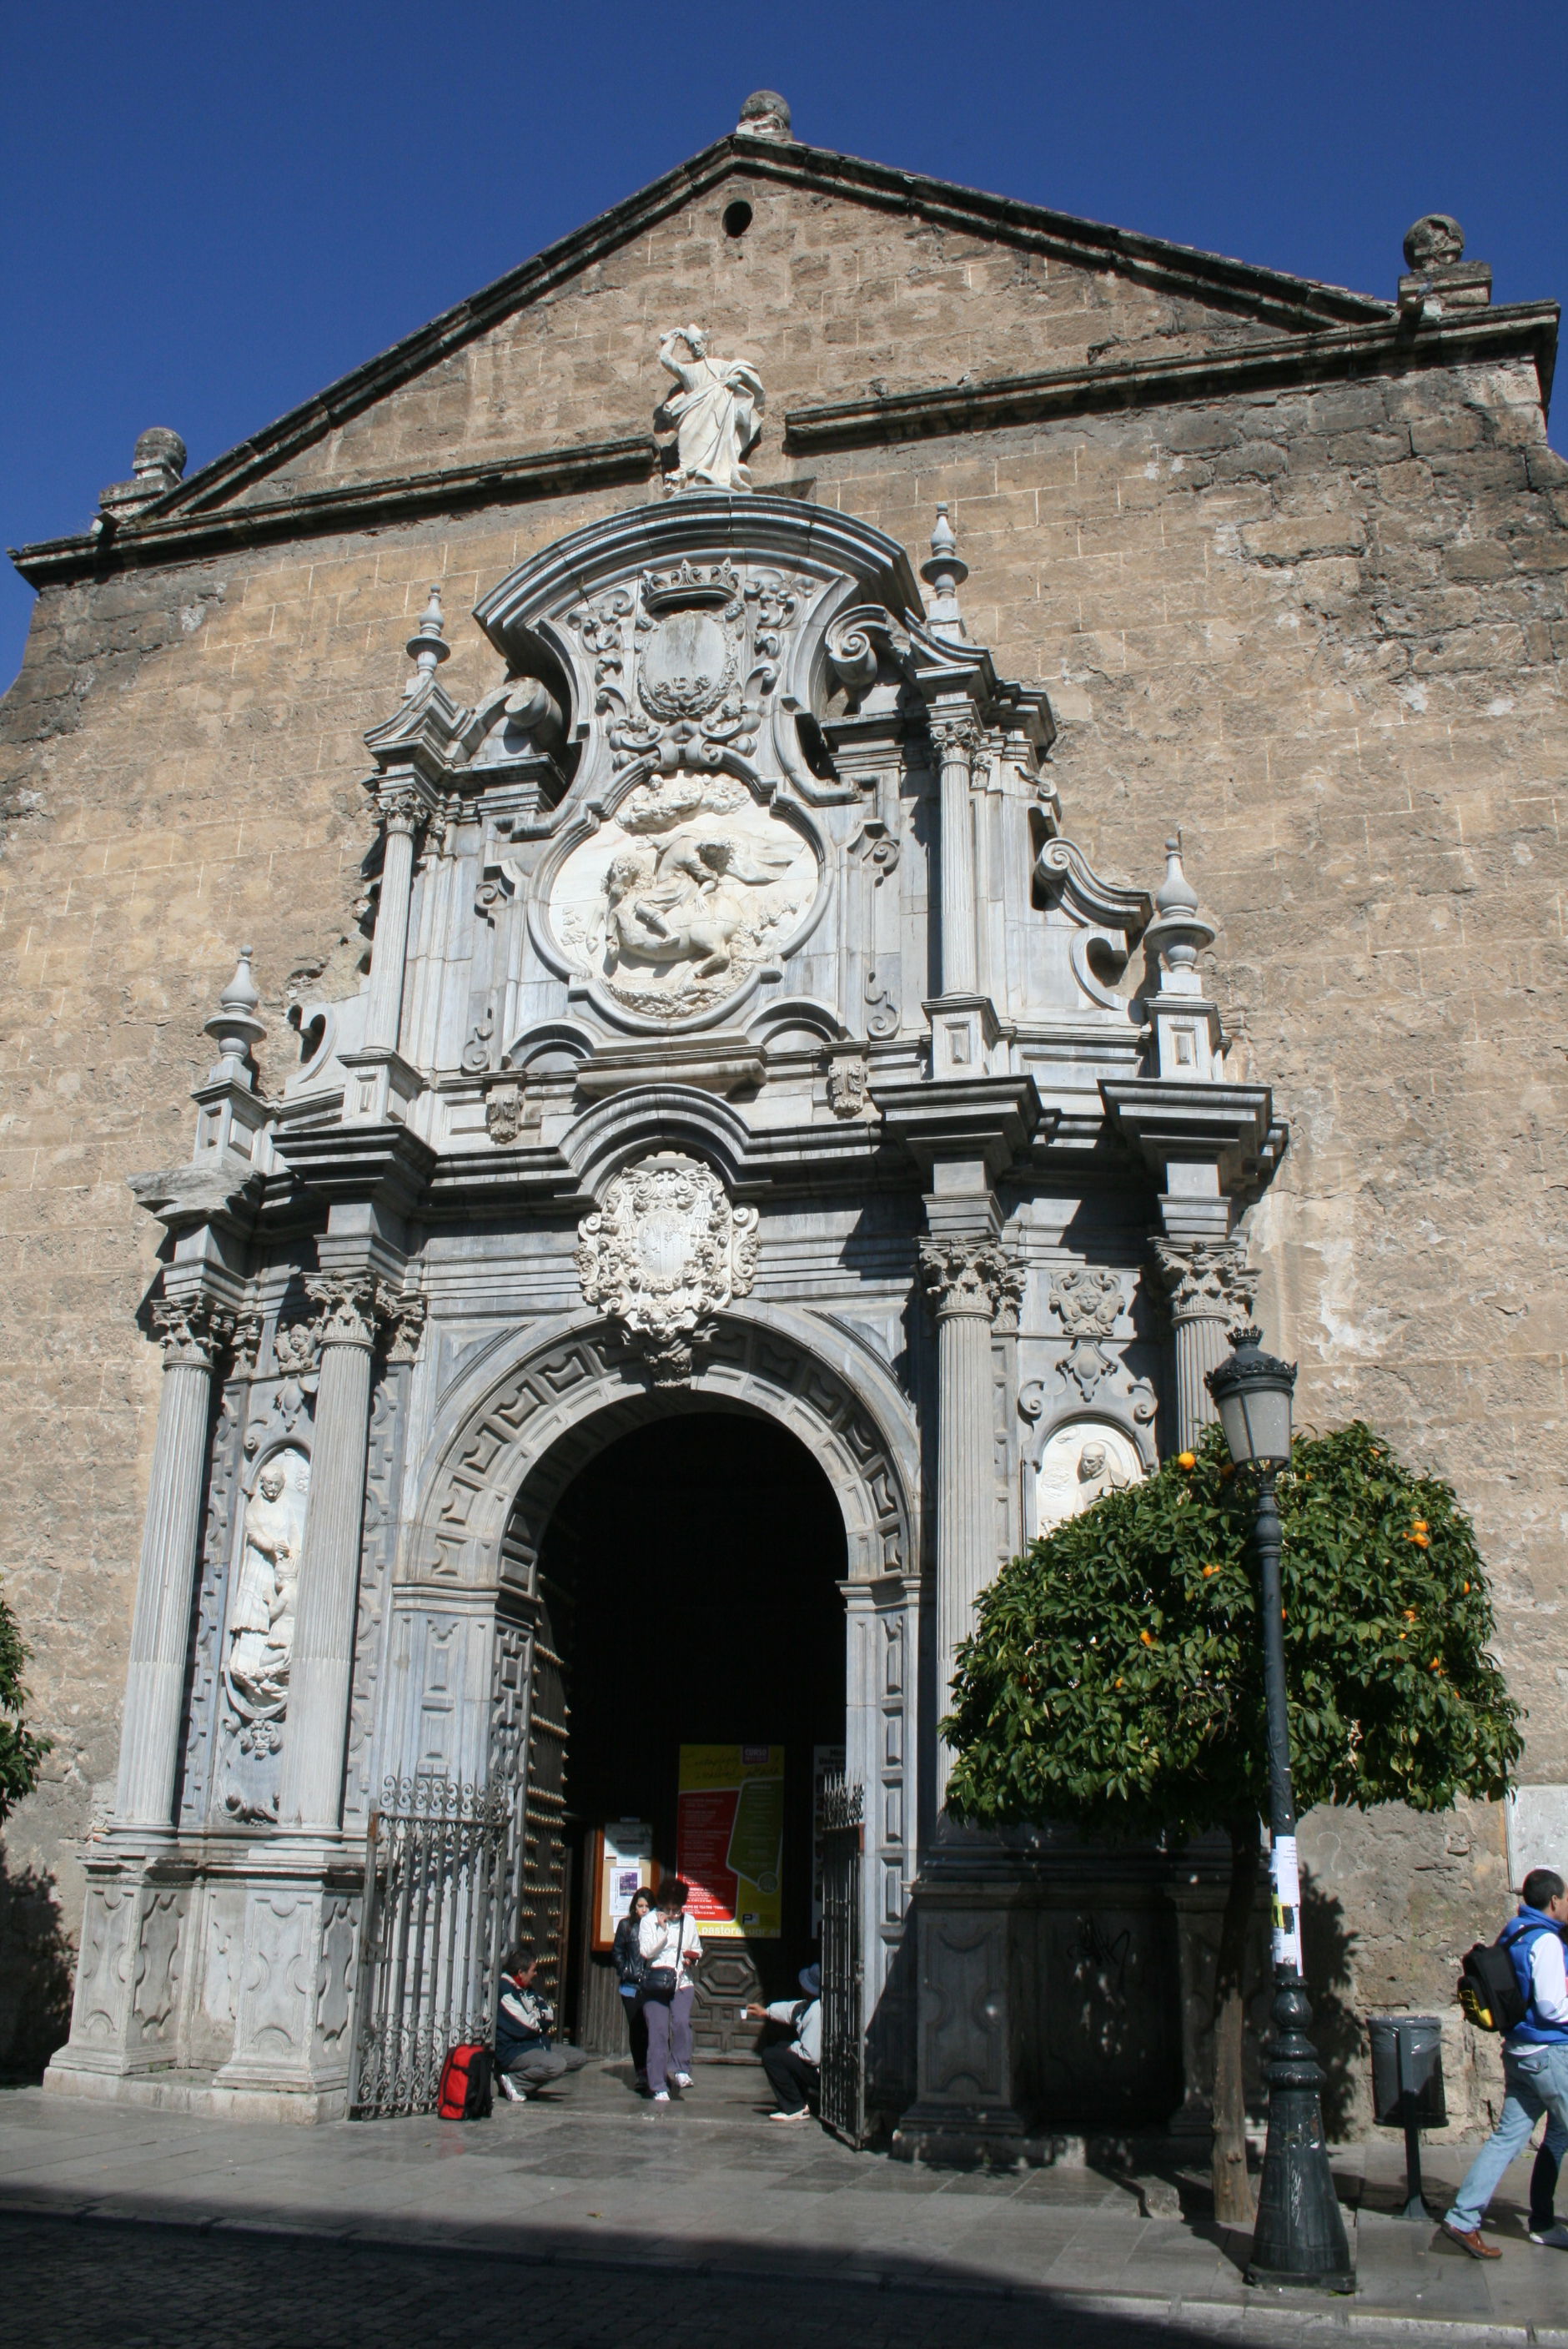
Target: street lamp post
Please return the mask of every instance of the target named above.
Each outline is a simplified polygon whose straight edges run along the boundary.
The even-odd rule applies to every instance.
[[[1269,1776],[1274,1986],[1273,2052],[1267,2067],[1268,2126],[1248,2282],[1353,2291],[1355,2278],[1327,2154],[1320,2110],[1324,2075],[1308,2035],[1312,2014],[1303,1979],[1298,1871],[1283,1630],[1280,1526],[1274,1480],[1290,1460],[1292,1401],[1296,1368],[1262,1351],[1260,1330],[1246,1327],[1231,1332],[1233,1353],[1206,1376],[1235,1467],[1254,1472],[1256,1501],[1254,1537],[1259,1563]]]

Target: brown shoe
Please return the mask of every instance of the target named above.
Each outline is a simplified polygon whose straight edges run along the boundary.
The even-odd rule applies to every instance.
[[[1502,2257],[1501,2250],[1486,2242],[1479,2229],[1464,2231],[1444,2221],[1441,2231],[1471,2257],[1480,2260],[1493,2260]]]

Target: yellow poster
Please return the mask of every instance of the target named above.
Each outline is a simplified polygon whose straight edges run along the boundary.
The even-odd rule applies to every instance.
[[[779,1939],[781,1933],[781,1886],[784,1808],[784,1747],[778,1745],[681,1745],[677,1815],[677,1874],[692,1887],[688,1909],[706,1939]]]

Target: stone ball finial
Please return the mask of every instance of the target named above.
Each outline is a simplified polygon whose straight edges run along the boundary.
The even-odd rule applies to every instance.
[[[1434,266],[1445,266],[1459,263],[1464,254],[1465,235],[1459,222],[1450,215],[1429,214],[1417,221],[1404,236],[1403,250],[1408,268],[1413,272]]]
[[[778,93],[769,90],[759,90],[748,95],[741,108],[737,130],[751,136],[788,142],[791,138],[791,113],[788,102]]]
[[[136,441],[133,457],[133,471],[139,475],[155,472],[170,476],[173,482],[182,479],[188,454],[186,445],[180,434],[169,428],[154,427],[142,431]]]

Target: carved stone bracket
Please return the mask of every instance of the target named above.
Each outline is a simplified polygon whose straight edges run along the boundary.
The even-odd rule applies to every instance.
[[[657,1384],[677,1383],[691,1378],[698,1352],[714,1340],[714,1315],[753,1287],[756,1273],[758,1210],[734,1207],[717,1174],[698,1161],[663,1152],[631,1167],[610,1182],[600,1208],[582,1221],[575,1260],[583,1299],[618,1322],[649,1365]]]
[[[828,1102],[836,1116],[846,1120],[861,1116],[869,1103],[869,1064],[863,1051],[836,1051],[830,1060],[827,1080]]]
[[[944,1237],[922,1241],[919,1259],[922,1277],[938,1321],[955,1315],[984,1319],[1004,1331],[1016,1330],[1025,1280],[1024,1268],[994,1243],[973,1243]]]
[[[531,1110],[524,1081],[517,1074],[511,1074],[488,1087],[485,1102],[485,1119],[487,1131],[492,1143],[500,1147],[507,1147],[516,1143],[531,1122],[537,1122],[537,1110]]]
[[[417,1294],[384,1298],[380,1308],[386,1343],[386,1359],[388,1364],[411,1363],[417,1359],[428,1318],[428,1302],[424,1296]]]
[[[236,1316],[230,1310],[206,1299],[162,1299],[153,1303],[150,1313],[155,1330],[163,1344],[165,1367],[211,1368],[220,1350],[233,1336]]]

